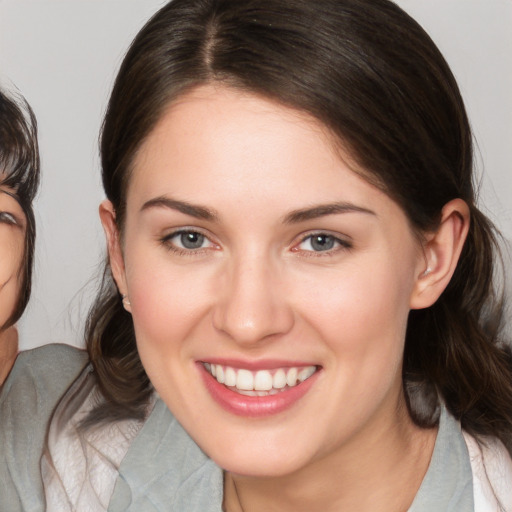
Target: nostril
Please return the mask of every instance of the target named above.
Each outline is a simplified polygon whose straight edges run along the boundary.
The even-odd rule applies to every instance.
[[[240,302],[234,302],[228,306],[218,307],[214,313],[213,317],[213,321],[215,329],[224,333],[238,343],[246,344],[257,343],[270,337],[286,333],[290,330],[293,324],[293,314],[288,310],[288,306],[284,304],[278,307],[270,302],[259,306],[245,306]]]
[[[258,258],[254,256],[247,256],[237,264],[230,267],[224,275],[223,290],[217,300],[213,314],[214,327],[219,331],[224,333],[238,343],[246,344],[257,343],[273,336],[288,332],[293,324],[293,316],[286,298],[282,292],[283,288],[278,285],[278,280],[272,271],[271,265],[261,254]]]

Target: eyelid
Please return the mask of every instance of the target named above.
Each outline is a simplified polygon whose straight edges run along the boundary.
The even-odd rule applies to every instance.
[[[306,253],[310,256],[329,256],[344,250],[349,250],[353,248],[353,244],[349,237],[342,235],[338,233],[334,233],[328,230],[314,230],[302,234],[298,237],[298,241],[294,243],[291,249],[292,252],[301,252]],[[320,235],[330,237],[332,237],[337,244],[335,247],[322,251],[317,251],[300,249],[300,245],[310,238]]]
[[[190,255],[196,255],[205,251],[219,248],[219,244],[212,240],[212,236],[204,231],[203,229],[196,227],[183,226],[183,227],[176,228],[163,236],[159,237],[159,241],[169,250],[179,254]],[[202,247],[195,249],[188,249],[174,245],[171,241],[177,236],[186,233],[196,233],[202,236],[210,242],[210,246],[206,247]]]
[[[17,216],[10,212],[6,211],[0,211],[0,222],[9,223],[7,224],[16,225],[20,225],[19,218],[18,220]]]
[[[170,231],[164,235],[160,237],[163,240],[168,240],[174,237],[179,234],[188,233],[196,233],[201,235],[211,241],[212,236],[203,229],[198,227],[186,226],[170,229]]]

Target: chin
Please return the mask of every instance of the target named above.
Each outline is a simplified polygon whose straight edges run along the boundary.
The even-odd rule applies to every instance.
[[[227,472],[248,477],[282,477],[295,472],[306,466],[312,459],[314,455],[310,449],[300,450],[296,443],[278,443],[276,439],[267,439],[261,434],[258,439],[249,444],[244,440],[237,441],[232,438],[224,442],[216,442],[212,438],[203,449],[215,462],[220,467]]]
[[[301,469],[301,465],[290,463],[291,461],[267,459],[266,454],[262,453],[259,458],[260,460],[237,460],[229,459],[222,457],[219,459],[213,459],[217,465],[227,472],[240,476],[256,478],[274,478],[283,477],[293,473]]]

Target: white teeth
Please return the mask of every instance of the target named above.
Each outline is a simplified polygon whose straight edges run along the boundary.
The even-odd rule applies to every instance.
[[[242,395],[247,396],[260,396],[259,394],[265,392],[259,392],[252,390],[241,390],[237,389],[237,392]]]
[[[237,379],[237,375],[234,369],[230,367],[227,367],[225,371],[225,382],[224,382],[226,386],[232,386],[230,387],[236,386]]]
[[[219,383],[223,384],[225,381],[225,377],[223,367],[219,365],[217,365],[216,378]]]
[[[298,378],[299,382],[303,382],[304,381],[312,375],[315,371],[315,367],[308,367],[301,369],[298,374]]]
[[[236,388],[240,390],[245,390],[247,391],[254,390],[254,378],[252,372],[244,369],[239,369],[237,375],[236,384]]]
[[[281,389],[285,387],[287,383],[286,376],[286,375],[283,369],[280,369],[274,374],[273,379],[272,387],[276,389]]]
[[[297,382],[298,369],[294,367],[289,369],[286,375],[286,380],[289,387],[296,386]]]
[[[310,377],[316,372],[316,366],[280,368],[274,371],[268,370],[260,370],[255,372],[245,369],[237,369],[232,367],[216,364],[204,363],[205,369],[220,383],[234,389],[242,394],[250,396],[266,396],[275,394],[288,388],[293,387],[303,382]]]
[[[268,391],[272,389],[273,385],[273,380],[271,375],[269,371],[265,370],[261,370],[256,373],[254,381],[254,389],[258,391]]]

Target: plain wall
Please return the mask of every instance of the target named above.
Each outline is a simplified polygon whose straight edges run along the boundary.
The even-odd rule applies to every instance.
[[[104,254],[104,243],[97,212],[99,202],[103,197],[100,181],[97,139],[110,88],[121,59],[130,41],[147,18],[165,2],[157,0],[0,0],[0,83],[9,86],[15,85],[28,98],[39,120],[42,163],[42,187],[35,206],[38,231],[35,282],[31,303],[20,324],[21,349],[53,342],[81,345],[83,321],[95,288],[95,282]],[[512,137],[512,0],[399,0],[399,4],[421,23],[441,49],[455,73],[465,99],[478,144],[478,165],[482,173],[482,201],[487,212],[508,238],[512,239],[512,177],[509,153]]]

